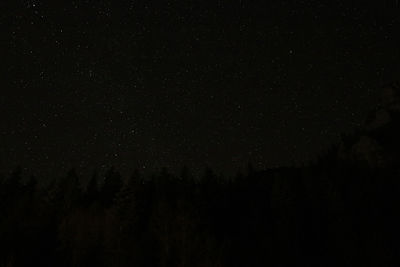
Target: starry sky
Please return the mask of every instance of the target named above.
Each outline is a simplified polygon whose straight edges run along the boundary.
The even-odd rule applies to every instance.
[[[60,173],[71,167],[84,171],[101,170],[113,165],[127,173],[135,168],[154,171],[162,167],[177,170],[184,164],[196,170],[208,166],[223,172],[234,171],[251,161],[258,168],[284,166],[308,161],[333,142],[337,141],[341,133],[350,132],[361,124],[369,110],[375,105],[379,87],[399,78],[399,6],[397,1],[378,1],[357,5],[351,1],[286,1],[200,1],[194,0],[176,1],[120,1],[88,0],[67,2],[6,0],[0,3],[1,63],[0,88],[0,170],[10,169],[19,164],[37,172]]]

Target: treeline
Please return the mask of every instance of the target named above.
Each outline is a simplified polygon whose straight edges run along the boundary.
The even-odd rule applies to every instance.
[[[249,170],[230,179],[222,179],[207,168],[200,179],[196,179],[186,167],[180,175],[172,175],[165,169],[159,173],[144,177],[137,170],[131,177],[123,179],[116,169],[111,168],[104,176],[94,174],[87,185],[80,184],[82,180],[73,169],[61,179],[56,180],[45,187],[38,186],[38,177],[23,177],[20,167],[0,183],[0,266],[400,266],[399,255],[400,226],[399,209],[400,184],[398,167],[372,168],[355,162],[343,161],[333,157],[326,157],[312,166],[297,168],[284,168],[262,171]]]

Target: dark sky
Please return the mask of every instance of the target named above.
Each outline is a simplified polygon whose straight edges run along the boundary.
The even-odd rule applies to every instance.
[[[272,167],[306,161],[338,138],[341,133],[350,131],[359,125],[374,104],[379,87],[399,77],[399,8],[395,1],[377,1],[373,4],[354,5],[352,1],[301,1],[239,1],[104,1],[100,0],[72,1],[61,5],[58,1],[27,1],[7,0],[0,3],[1,60],[0,91],[0,168],[5,171],[20,163],[35,172],[57,173],[73,166],[84,172],[113,165],[127,172],[136,167],[151,171],[164,166],[174,170],[185,164],[195,169],[207,165],[226,172],[235,170],[251,161],[258,167]]]

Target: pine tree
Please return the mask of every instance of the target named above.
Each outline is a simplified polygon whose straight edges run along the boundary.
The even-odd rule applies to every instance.
[[[114,167],[111,167],[107,172],[105,176],[104,182],[102,186],[100,194],[101,196],[101,200],[103,204],[106,208],[111,206],[117,193],[119,192],[123,184],[121,176],[115,169]]]
[[[96,203],[99,197],[98,177],[98,175],[96,171],[95,171],[92,176],[86,188],[86,190],[84,194],[84,201],[85,205],[90,206]]]

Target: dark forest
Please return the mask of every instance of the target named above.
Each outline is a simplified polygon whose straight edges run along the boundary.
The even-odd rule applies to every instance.
[[[179,175],[173,175],[166,169],[152,175],[143,176],[138,169],[129,177],[121,177],[117,169],[111,168],[103,175],[93,174],[86,185],[73,168],[63,178],[51,180],[49,184],[40,184],[40,178],[22,173],[22,168],[16,168],[11,174],[2,176],[0,191],[0,266],[398,266],[400,262],[399,255],[400,221],[398,201],[400,193],[399,167],[400,105],[398,83],[384,87],[380,104],[371,112],[364,125],[351,134],[343,136],[341,141],[320,155],[319,159],[303,166],[260,170],[255,170],[250,163],[247,169],[232,177],[224,177],[207,168],[201,176],[194,176],[185,166]]]

